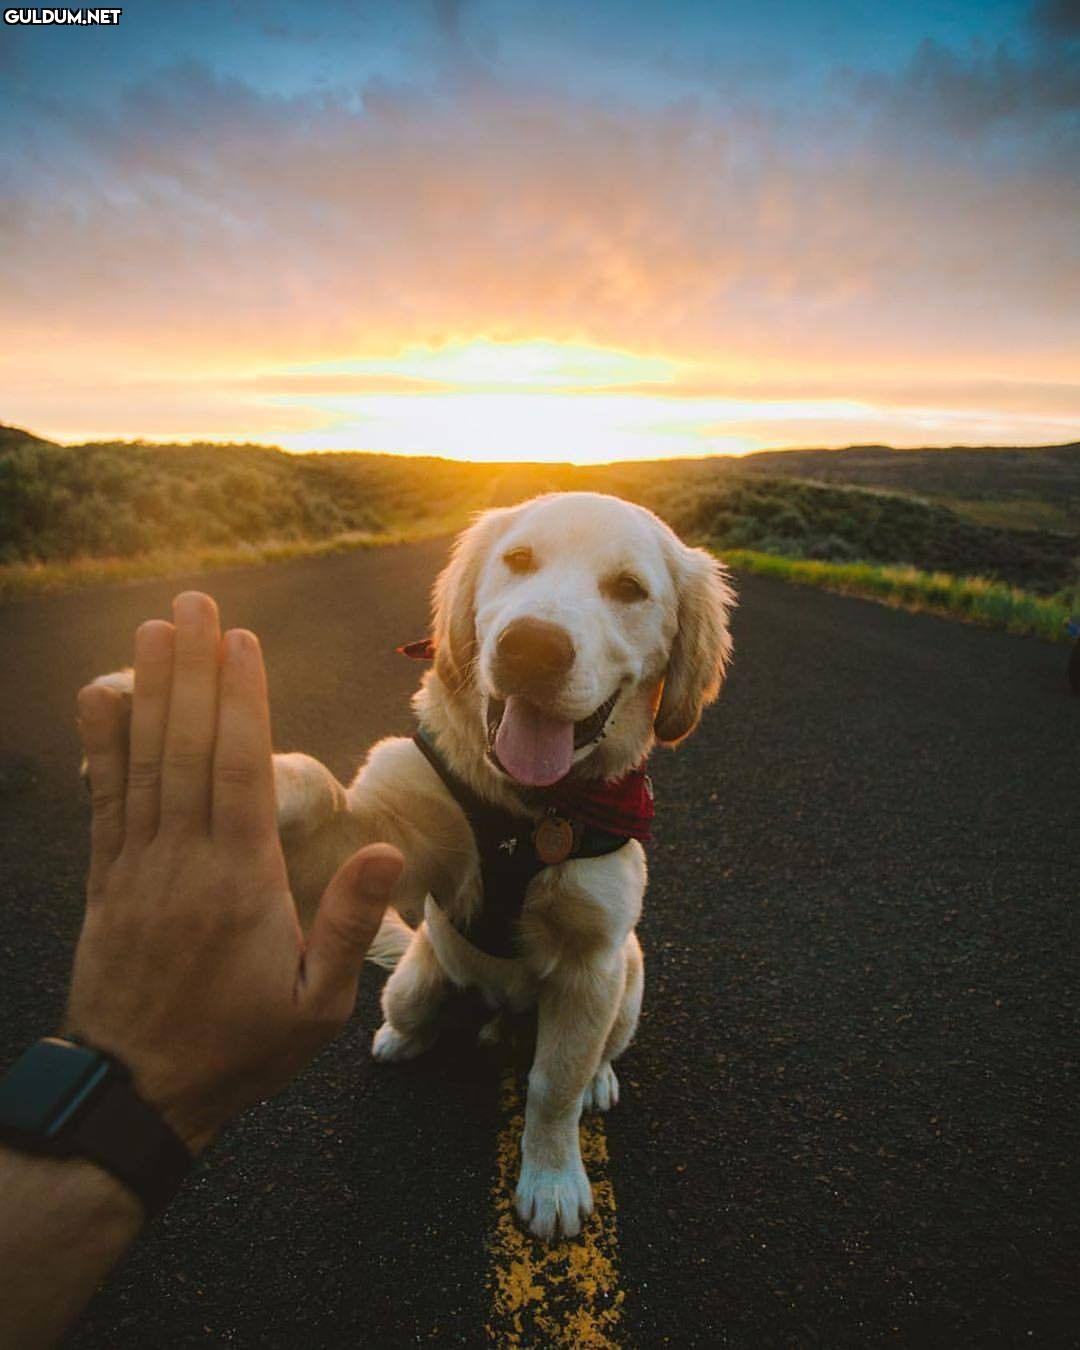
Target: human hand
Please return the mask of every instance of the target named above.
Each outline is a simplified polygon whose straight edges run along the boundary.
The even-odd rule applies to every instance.
[[[130,1066],[139,1095],[158,1108],[192,1152],[198,1152],[233,1114],[281,1089],[339,1030],[353,1010],[360,967],[402,866],[401,854],[387,844],[370,845],[345,862],[328,886],[305,945],[276,832],[266,680],[259,645],[252,633],[234,629],[221,638],[216,606],[208,596],[188,591],[174,601],[174,622],[148,621],[136,633],[135,678],[129,733],[119,694],[106,686],[90,685],[79,692],[78,712],[92,798],[91,859],[85,921],[77,948],[65,1029]]]

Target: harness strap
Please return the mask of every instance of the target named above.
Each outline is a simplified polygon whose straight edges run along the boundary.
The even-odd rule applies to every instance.
[[[481,905],[468,921],[450,920],[462,935],[475,946],[493,956],[511,958],[519,954],[517,930],[529,882],[549,865],[538,856],[533,839],[538,823],[528,816],[517,814],[486,801],[450,769],[428,732],[421,727],[412,739],[465,814],[478,849],[481,875]],[[628,842],[627,837],[579,823],[575,827],[575,845],[568,858],[600,857],[616,851]],[[437,894],[432,894],[436,904],[446,912],[446,906]]]
[[[488,805],[468,784],[451,770],[424,729],[420,727],[412,739],[435,770],[451,794],[470,818],[474,815],[482,814]]]

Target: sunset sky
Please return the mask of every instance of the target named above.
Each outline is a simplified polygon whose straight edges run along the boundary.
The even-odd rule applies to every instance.
[[[333,0],[316,5],[238,0],[131,0],[116,28],[0,27],[0,419],[57,439],[259,440],[297,450],[332,448],[579,461],[727,453],[790,445],[1044,443],[1080,437],[1080,5],[1074,0],[909,0],[667,0]]]

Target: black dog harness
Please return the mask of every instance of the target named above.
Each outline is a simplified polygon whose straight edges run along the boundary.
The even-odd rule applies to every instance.
[[[450,769],[429,733],[422,727],[412,738],[467,817],[479,854],[481,877],[481,905],[467,921],[449,918],[457,930],[472,944],[493,957],[511,958],[520,955],[516,933],[529,882],[554,861],[546,842],[552,838],[566,840],[557,861],[605,856],[624,847],[631,837],[648,838],[647,820],[651,815],[651,786],[642,769],[633,771],[631,786],[647,804],[632,821],[628,816],[622,832],[589,822],[589,814],[596,818],[596,793],[581,792],[582,810],[569,812],[564,808],[573,791],[543,790],[537,793],[538,804],[546,804],[546,815],[539,821],[487,802]],[[446,912],[446,907],[435,894],[433,900]]]

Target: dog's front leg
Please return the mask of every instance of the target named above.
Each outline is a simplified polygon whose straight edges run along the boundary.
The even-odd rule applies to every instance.
[[[372,1052],[374,1058],[384,1061],[404,1061],[422,1053],[432,1042],[439,1012],[449,990],[448,978],[437,957],[429,936],[426,923],[422,923],[413,934],[410,944],[384,987],[381,1002],[385,1021],[373,1037]]]
[[[539,997],[537,1051],[530,1074],[522,1149],[522,1167],[515,1197],[516,1212],[538,1237],[575,1236],[592,1209],[592,1192],[580,1155],[579,1126],[583,1093],[595,1073],[616,1015],[625,979],[625,955],[621,952],[603,962],[559,967],[543,984]]]

